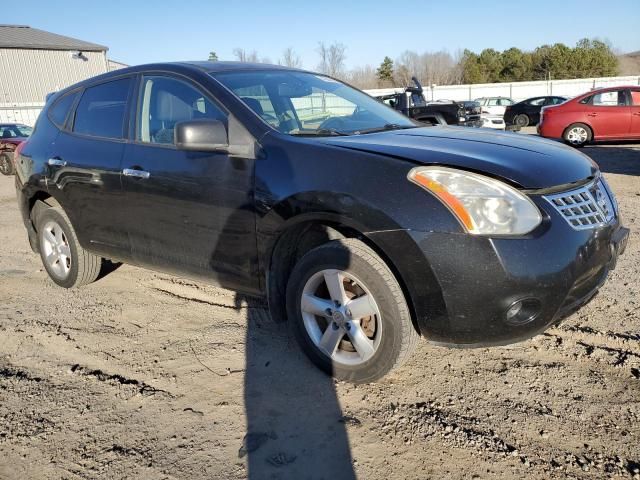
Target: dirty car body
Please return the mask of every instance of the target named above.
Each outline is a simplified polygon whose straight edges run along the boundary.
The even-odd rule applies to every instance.
[[[31,138],[17,158],[16,188],[22,215],[34,251],[39,248],[33,209],[38,201],[63,208],[74,227],[80,246],[101,257],[201,279],[248,294],[267,296],[274,320],[284,320],[286,283],[295,263],[313,248],[335,238],[357,239],[383,261],[399,284],[417,333],[435,343],[459,346],[482,346],[511,343],[537,334],[583,305],[596,293],[624,249],[628,232],[621,224],[615,199],[595,163],[583,154],[556,142],[513,134],[446,126],[425,127],[398,115],[392,122],[369,129],[372,119],[396,113],[374,101],[383,111],[355,108],[340,117],[305,109],[306,84],[329,89],[350,89],[334,79],[297,70],[262,65],[202,62],[147,65],[120,70],[72,86],[50,98]],[[228,136],[228,145],[193,148],[177,124],[168,142],[151,144],[151,139],[165,137],[163,126],[140,126],[146,89],[168,78],[202,93],[189,108],[204,114],[213,104],[222,121],[212,121],[216,128],[223,124]],[[537,219],[524,234],[481,233],[479,224],[465,213],[466,196],[457,203],[439,187],[443,174],[516,194]],[[109,138],[82,133],[83,98],[92,95],[92,87],[120,81],[122,127]],[[148,115],[160,123],[170,110],[175,114],[179,107],[159,100],[158,112]],[[198,115],[189,110],[189,132],[200,134]],[[358,99],[361,92],[349,90],[345,98]],[[508,210],[480,215],[513,215]],[[436,182],[416,175],[439,175]],[[62,115],[55,107],[67,103]],[[482,208],[494,208],[494,203],[484,203]]]

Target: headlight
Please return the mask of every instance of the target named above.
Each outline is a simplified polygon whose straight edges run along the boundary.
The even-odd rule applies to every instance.
[[[522,235],[531,231],[541,223],[542,218],[539,210],[529,198],[510,186],[500,181],[477,174],[451,168],[434,166],[412,168],[408,175],[408,179],[431,193],[444,203],[469,233],[479,235]]]

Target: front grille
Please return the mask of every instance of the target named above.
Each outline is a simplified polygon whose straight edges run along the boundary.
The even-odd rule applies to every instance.
[[[615,210],[611,199],[607,190],[599,178],[595,182],[575,190],[558,194],[543,196],[566,220],[574,229],[579,230],[592,228],[604,225],[610,222],[615,216]]]

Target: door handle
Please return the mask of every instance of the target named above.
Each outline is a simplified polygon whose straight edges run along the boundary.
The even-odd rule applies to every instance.
[[[47,163],[48,163],[49,166],[58,166],[63,167],[67,165],[67,162],[59,158],[49,158]]]
[[[597,113],[588,113],[587,116],[594,117],[598,116],[597,115]]]
[[[634,112],[633,115],[638,116],[640,116],[640,112]]]
[[[122,172],[123,175],[126,176],[134,177],[143,179],[147,179],[150,177],[150,173],[147,171],[140,170],[136,169],[123,169]]]

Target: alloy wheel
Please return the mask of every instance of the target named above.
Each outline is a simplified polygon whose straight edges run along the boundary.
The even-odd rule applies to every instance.
[[[344,365],[356,366],[366,362],[373,357],[379,346],[382,333],[381,314],[373,296],[364,283],[348,272],[335,269],[324,269],[311,276],[305,285],[300,303],[305,328],[313,344],[334,362]]]
[[[588,131],[583,127],[577,126],[570,129],[567,133],[567,139],[571,144],[578,145],[582,144],[587,142],[588,136]]]
[[[44,259],[51,273],[60,279],[64,280],[69,274],[71,267],[71,251],[67,237],[61,226],[56,222],[51,220],[44,224],[42,232],[42,246],[44,254]]]

